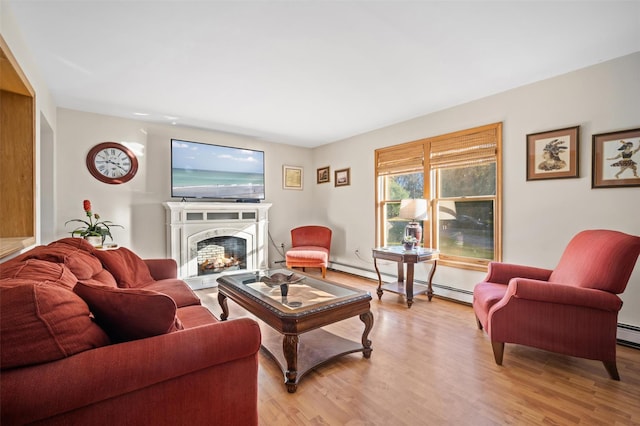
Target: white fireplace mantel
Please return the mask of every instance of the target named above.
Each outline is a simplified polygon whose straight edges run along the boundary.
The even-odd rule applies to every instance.
[[[167,234],[167,256],[177,261],[179,277],[186,281],[192,289],[198,289],[217,286],[217,279],[222,273],[218,274],[198,275],[195,247],[199,241],[215,236],[235,236],[246,239],[247,245],[247,269],[239,272],[244,272],[268,268],[268,211],[272,204],[265,203],[182,202],[165,202]]]

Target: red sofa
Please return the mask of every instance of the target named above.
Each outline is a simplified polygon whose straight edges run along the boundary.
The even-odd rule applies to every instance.
[[[142,260],[126,248],[105,251],[97,250],[80,238],[67,238],[31,250],[0,265],[0,346],[1,360],[0,385],[0,424],[5,425],[27,424],[80,425],[177,425],[246,425],[257,424],[257,378],[260,331],[256,322],[247,318],[220,322],[207,310],[187,284],[176,278],[177,264],[171,259]]]

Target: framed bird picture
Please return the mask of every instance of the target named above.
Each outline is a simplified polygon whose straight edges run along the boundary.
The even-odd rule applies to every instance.
[[[578,157],[579,145],[579,126],[576,126],[567,128],[556,130],[530,134],[527,135],[527,181],[535,180],[565,178],[575,178],[579,177]]]

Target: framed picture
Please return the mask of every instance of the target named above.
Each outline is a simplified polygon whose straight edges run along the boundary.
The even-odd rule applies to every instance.
[[[617,187],[627,187],[640,186],[640,128],[600,134],[594,134],[592,138],[592,188]]]
[[[283,188],[286,189],[303,190],[303,167],[291,166],[283,165]]]
[[[527,181],[532,180],[567,178],[579,178],[578,163],[579,139],[579,126],[562,129],[543,132],[527,135]]]
[[[317,182],[318,184],[331,182],[330,181],[330,167],[329,166],[325,167],[319,168],[317,170]]]
[[[350,185],[350,168],[345,168],[347,169],[336,170],[335,173],[335,184],[334,182],[335,187],[341,186],[345,186]]]

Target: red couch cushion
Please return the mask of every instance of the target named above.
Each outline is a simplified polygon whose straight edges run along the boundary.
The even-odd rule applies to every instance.
[[[144,289],[158,292],[166,295],[172,298],[178,308],[194,305],[200,305],[201,301],[192,289],[181,280],[176,278],[174,279],[165,279],[149,283],[144,288]]]
[[[139,288],[149,283],[154,281],[146,264],[140,257],[125,247],[121,247],[114,250],[97,250],[93,253],[101,261],[104,266],[114,277],[119,288]]]
[[[18,262],[10,261],[4,263],[0,269],[0,279],[7,278],[18,278],[37,281],[47,281],[66,288],[70,290],[74,287],[77,281],[77,277],[72,273],[70,269],[63,264],[36,259],[26,259],[28,260]]]
[[[4,369],[52,361],[73,355],[77,353],[109,344],[109,339],[102,329],[92,321],[87,304],[73,292],[59,286],[55,283],[10,278],[0,280],[0,338],[1,368]]]
[[[74,292],[80,296],[88,304],[98,323],[107,333],[113,341],[120,342],[134,340],[163,334],[182,329],[182,325],[176,315],[176,304],[169,296],[149,290],[130,288],[116,288],[105,286],[96,286],[80,282],[74,287]]]
[[[78,279],[90,279],[103,270],[101,262],[91,254],[95,249],[81,238],[65,238],[52,243],[46,246],[39,246],[34,248],[18,258],[19,260],[36,259],[57,263],[61,263],[67,266]]]
[[[322,247],[312,246],[299,246],[289,249],[286,253],[286,258],[289,260],[295,260],[298,262],[328,263],[329,255],[329,250]]]

